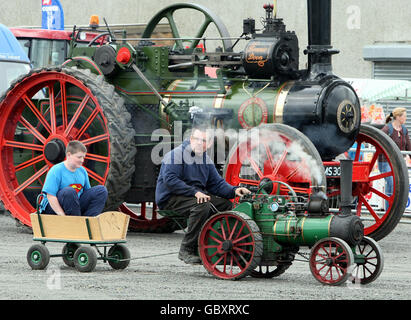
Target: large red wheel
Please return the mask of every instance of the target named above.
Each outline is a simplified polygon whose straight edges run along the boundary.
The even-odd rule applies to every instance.
[[[206,221],[200,233],[199,240],[199,253],[204,266],[209,273],[221,279],[227,279],[236,280],[244,277],[251,273],[260,263],[263,251],[262,237],[257,225],[250,217],[243,213],[231,211],[233,212],[223,212],[215,215]]]
[[[121,98],[115,93],[112,86],[105,82],[103,77],[98,77],[85,70],[52,68],[32,70],[29,74],[18,79],[6,94],[0,105],[0,135],[1,139],[0,176],[0,195],[5,207],[16,218],[26,225],[31,226],[29,215],[34,211],[36,198],[41,190],[47,173],[51,166],[65,159],[65,147],[70,140],[80,140],[87,146],[85,166],[92,185],[105,184],[110,192],[107,208],[117,208],[127,190],[124,190],[131,178],[135,151],[132,147],[134,132],[129,123],[130,117]]]
[[[352,194],[355,199],[356,211],[356,215],[366,217],[363,219],[364,229],[364,234],[378,241],[387,235],[393,230],[400,220],[404,212],[408,200],[409,188],[408,170],[400,151],[391,138],[379,129],[369,125],[361,125],[360,131],[356,140],[357,146],[354,155],[354,166],[358,164],[366,164],[367,169],[367,176],[354,177],[356,181],[353,184]],[[340,196],[339,185],[336,185],[336,190],[327,193],[329,197],[335,197]],[[392,192],[384,187],[387,180],[391,180],[393,188]],[[384,162],[388,169],[379,171],[378,162]],[[380,200],[379,205],[375,204],[375,200]],[[328,187],[332,188],[331,183]]]
[[[320,240],[312,247],[309,261],[310,269],[315,279],[324,284],[331,285],[340,285],[347,281],[350,276],[351,265],[354,261],[354,257],[351,249],[345,241],[337,238],[326,238],[321,240]]]
[[[167,217],[164,217],[157,213],[158,210],[155,202],[143,202],[131,205],[127,203],[120,204],[119,211],[120,211],[130,216],[129,226],[129,230],[134,232],[161,233],[170,233],[182,228],[176,223]],[[186,227],[186,223],[183,223],[182,227]]]
[[[312,143],[306,136],[296,129],[286,125],[280,124],[270,124],[253,128],[246,137],[238,142],[231,150],[224,169],[224,177],[228,183],[233,185],[252,186],[257,186],[268,181],[277,181],[284,182],[287,184],[274,183],[270,193],[277,193],[279,187],[281,194],[288,194],[289,191],[286,185],[290,185],[297,194],[307,195],[311,194],[313,187],[320,187],[325,189],[326,181],[322,161],[318,152]]]

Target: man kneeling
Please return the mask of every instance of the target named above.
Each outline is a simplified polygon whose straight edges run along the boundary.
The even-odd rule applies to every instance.
[[[67,215],[76,216],[97,216],[102,212],[106,202],[108,194],[106,187],[102,185],[91,187],[86,169],[82,165],[86,156],[87,148],[79,141],[70,141],[66,148],[66,160],[53,166],[48,173],[42,191],[46,195],[43,199],[40,205],[40,212],[47,214]]]

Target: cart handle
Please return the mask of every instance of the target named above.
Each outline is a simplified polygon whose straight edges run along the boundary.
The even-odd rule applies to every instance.
[[[42,237],[45,237],[45,235],[42,221],[39,206],[40,208],[40,203],[41,203],[45,196],[45,192],[44,194],[43,192],[39,194],[36,199],[36,212],[38,216],[39,225]]]

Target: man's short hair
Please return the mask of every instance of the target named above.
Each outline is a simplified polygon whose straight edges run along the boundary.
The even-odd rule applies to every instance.
[[[68,153],[75,154],[73,153],[81,152],[86,153],[87,151],[87,149],[83,143],[77,140],[73,140],[68,143],[66,149],[66,154]]]
[[[192,125],[191,131],[192,133],[197,130],[202,131],[200,132],[205,132],[210,129],[210,126],[208,126],[204,124],[197,124],[193,126]]]

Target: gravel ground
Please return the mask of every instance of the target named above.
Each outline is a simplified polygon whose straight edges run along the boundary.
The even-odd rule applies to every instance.
[[[308,300],[400,300],[411,299],[411,251],[409,247],[409,240],[411,236],[411,224],[399,224],[391,234],[379,242],[384,254],[384,269],[377,281],[365,286],[343,285],[338,287],[324,286],[314,279],[306,262],[295,261],[291,267],[280,277],[271,279],[260,279],[248,277],[239,281],[226,281],[213,278],[202,266],[187,265],[177,259],[177,252],[183,236],[182,231],[169,234],[152,234],[128,233],[126,246],[130,249],[132,258],[164,254],[169,254],[132,260],[126,270],[114,270],[108,265],[99,260],[93,273],[81,273],[64,265],[61,258],[51,258],[48,269],[39,271],[31,270],[26,261],[26,252],[33,243],[32,234],[25,229],[16,226],[15,220],[8,215],[0,214],[0,289],[0,300],[59,300],[66,299],[129,300],[133,299],[144,300],[293,300],[301,299]],[[61,252],[62,244],[56,243],[46,243],[52,254]]]

